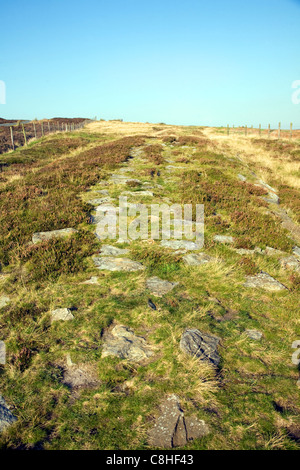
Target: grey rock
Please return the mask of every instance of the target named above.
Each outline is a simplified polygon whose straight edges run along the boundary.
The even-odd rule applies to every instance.
[[[205,422],[193,416],[191,417],[186,417],[180,405],[179,398],[174,394],[167,397],[160,406],[160,415],[156,418],[153,426],[148,433],[148,444],[153,447],[166,448],[173,448],[186,445],[188,441],[201,438],[209,433],[209,429]]]
[[[244,284],[245,287],[254,288],[260,288],[265,289],[271,291],[279,291],[287,288],[282,284],[276,280],[267,273],[263,272],[260,273],[254,276],[247,276],[246,281]]]
[[[112,198],[108,197],[103,197],[105,198],[96,198],[88,201],[88,204],[95,206],[98,206],[104,204],[110,203],[112,202]]]
[[[202,249],[203,243],[201,242],[196,242],[185,240],[161,240],[160,245],[164,247],[169,248],[176,250],[182,249],[190,251]]]
[[[68,321],[74,319],[74,317],[72,314],[70,309],[66,308],[59,308],[50,312],[51,316],[51,323],[55,322],[56,321]]]
[[[239,180],[243,182],[247,181],[246,180],[246,177],[241,174],[239,174],[237,175]]]
[[[0,341],[0,365],[2,365],[6,364],[6,346],[4,342],[5,341]]]
[[[97,284],[95,285],[99,284],[99,281],[97,276],[93,276],[88,280],[83,282],[82,284]]]
[[[178,283],[176,282],[171,282],[164,280],[161,279],[157,277],[151,277],[153,278],[149,278],[146,282],[146,286],[148,290],[149,289],[152,294],[158,297],[161,297],[171,291]]]
[[[218,345],[220,341],[220,338],[200,331],[194,328],[188,328],[182,335],[180,345],[181,350],[192,356],[195,356],[201,360],[207,361],[217,366],[220,361],[220,357],[218,353]]]
[[[258,341],[260,341],[263,335],[260,331],[253,329],[246,329],[245,332],[247,336],[251,339]]]
[[[274,193],[278,192],[272,187],[266,183],[262,180],[260,179],[257,185],[260,186],[261,186],[270,191]]]
[[[95,373],[89,365],[84,364],[79,367],[75,365],[70,366],[65,368],[63,375],[63,379],[62,382],[70,388],[76,390],[86,388],[96,388],[100,383]]]
[[[95,192],[99,193],[100,194],[105,196],[109,196],[109,191],[107,190],[96,190]]]
[[[132,330],[125,326],[121,325],[116,325],[112,330],[104,335],[103,340],[103,344],[102,357],[112,356],[116,356],[123,359],[126,359],[132,362],[142,362],[152,356],[153,352],[146,342],[144,338],[139,336],[136,336]]]
[[[258,254],[256,253],[262,254],[264,253],[263,250],[258,247],[253,248],[255,249],[246,249],[242,248],[238,249],[234,249],[238,254],[243,255],[247,255]]]
[[[141,196],[142,197],[153,197],[153,192],[146,190],[142,190],[144,191],[135,191],[137,192],[130,191],[126,191],[122,192],[122,196],[128,196],[137,197]]]
[[[68,236],[77,232],[77,230],[73,228],[65,228],[67,229],[56,230],[45,232],[38,232],[33,234],[32,241],[33,245],[43,241],[52,239],[53,238],[63,238]]]
[[[96,267],[101,270],[116,271],[124,271],[128,272],[145,270],[145,267],[141,263],[125,258],[103,257],[94,257],[94,262]]]
[[[2,396],[0,394],[0,432],[2,432],[8,427],[14,423],[17,419],[11,412],[8,407],[8,406]]]
[[[286,253],[280,250],[276,249],[275,249],[271,247],[268,247],[268,245],[264,251],[264,254],[272,256],[273,255],[283,255]]]
[[[124,255],[129,253],[129,250],[127,249],[123,249],[109,245],[102,245],[100,255],[103,256],[119,256]]]
[[[195,266],[205,264],[216,260],[216,258],[214,258],[204,253],[192,253],[185,255],[183,258],[184,262],[189,266]]]
[[[283,268],[290,269],[298,273],[300,273],[300,259],[295,256],[291,256],[283,258],[280,261],[280,263]]]
[[[218,235],[214,236],[213,240],[216,242],[224,244],[233,244],[234,242],[234,238],[231,236],[221,235]]]
[[[10,298],[6,296],[1,296],[0,299],[0,308],[3,308],[7,306],[10,302]]]

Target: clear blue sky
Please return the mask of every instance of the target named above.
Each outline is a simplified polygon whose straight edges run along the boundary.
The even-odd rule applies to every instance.
[[[201,125],[266,125],[270,122],[274,128],[280,120],[285,128],[291,121],[300,129],[300,105],[292,104],[292,82],[300,79],[300,0],[253,0],[249,2],[238,0],[123,0],[48,1],[26,0],[14,0],[1,3],[1,36],[0,79],[6,83],[6,104],[0,104],[0,117],[13,118],[75,117],[122,118],[126,121],[159,122]]]

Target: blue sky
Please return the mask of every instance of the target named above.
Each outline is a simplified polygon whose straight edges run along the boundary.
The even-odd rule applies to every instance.
[[[116,1],[90,0],[83,1],[71,0],[44,2],[33,0],[15,0],[1,4],[1,36],[0,79],[6,83],[6,104],[0,104],[0,117],[13,118],[75,117],[122,118],[126,121],[163,122],[174,124],[215,125],[248,125],[277,126],[280,120],[285,128],[293,121],[295,127],[300,128],[300,104],[292,104],[292,83],[300,78],[300,0],[254,0],[247,3],[235,0],[180,0],[136,0]]]

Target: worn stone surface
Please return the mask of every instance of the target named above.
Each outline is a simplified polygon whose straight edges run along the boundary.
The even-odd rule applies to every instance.
[[[253,329],[246,329],[245,332],[247,336],[251,339],[258,341],[260,341],[263,335],[260,331]]]
[[[271,247],[269,247],[267,246],[263,252],[265,254],[270,256],[275,255],[283,255],[286,253],[280,250],[276,249],[275,249]]]
[[[102,245],[100,255],[103,256],[119,256],[124,255],[129,253],[129,250],[127,249],[123,249],[109,245]]]
[[[0,394],[0,432],[1,432],[8,427],[14,423],[17,419],[11,412],[8,407],[8,406],[2,396]]]
[[[117,325],[103,336],[103,344],[102,357],[110,356],[114,356],[134,362],[139,362],[143,361],[151,356],[153,352],[146,342],[145,338],[138,336],[136,336],[132,330],[125,326],[121,325]]]
[[[220,235],[215,235],[213,239],[216,242],[224,244],[233,244],[234,242],[234,238],[232,236]]]
[[[188,328],[182,335],[180,345],[181,350],[192,356],[196,356],[201,360],[206,360],[217,366],[220,361],[220,357],[218,353],[218,345],[220,341],[220,338],[200,331],[194,328]]]
[[[10,302],[10,298],[6,296],[0,296],[0,308],[3,308],[7,306]]]
[[[92,388],[96,388],[100,383],[94,370],[88,365],[84,364],[79,366],[75,365],[70,366],[66,367],[63,373],[63,378],[62,382],[70,388],[73,389]]]
[[[65,228],[67,229],[56,230],[44,232],[40,232],[34,233],[32,239],[32,243],[36,244],[37,243],[54,238],[63,238],[68,236],[77,232],[77,230],[73,228]]]
[[[2,365],[6,364],[6,346],[4,342],[5,341],[0,341],[0,365]]]
[[[298,257],[294,256],[290,256],[288,257],[282,258],[280,261],[281,266],[284,268],[292,270],[298,273],[300,273],[300,260]]]
[[[107,190],[96,190],[95,192],[105,196],[109,196],[109,191]]]
[[[247,181],[246,180],[246,177],[241,174],[239,174],[237,175],[239,180],[243,182]]]
[[[99,205],[112,203],[112,198],[108,197],[105,197],[101,198],[96,198],[88,201],[88,204],[96,206],[100,206]]]
[[[185,255],[183,258],[184,262],[189,266],[195,266],[205,264],[216,260],[216,258],[212,257],[211,256],[204,253],[192,253]]]
[[[255,253],[263,254],[263,250],[258,247],[253,248],[255,249],[248,249],[242,248],[238,249],[234,249],[238,254],[243,255],[248,255],[257,254]]]
[[[209,429],[205,422],[195,417],[186,417],[180,405],[179,398],[174,394],[168,396],[162,403],[160,406],[160,415],[156,418],[153,426],[148,433],[148,444],[153,447],[166,448],[182,447],[189,441],[203,437],[209,433]]]
[[[171,291],[178,283],[176,282],[171,282],[164,280],[161,279],[157,277],[151,277],[153,278],[149,278],[146,282],[146,286],[148,290],[149,289],[152,294],[158,297],[161,297]]]
[[[260,273],[254,276],[247,276],[246,281],[244,284],[245,287],[254,288],[262,288],[271,291],[279,291],[287,288],[282,284],[276,280],[267,273],[263,272]]]
[[[122,192],[122,196],[128,196],[137,197],[141,196],[142,197],[153,197],[153,192],[146,190],[142,190],[144,191],[135,191],[137,192],[130,191],[126,191]]]
[[[72,314],[70,309],[66,308],[59,308],[52,311],[51,312],[51,322],[60,321],[58,320],[67,321],[71,320],[75,317]]]
[[[202,242],[195,242],[187,240],[161,240],[160,245],[164,247],[173,249],[175,250],[182,249],[190,251],[197,250],[201,249],[203,245]]]
[[[102,257],[94,257],[94,261],[95,265],[99,270],[118,271],[124,271],[128,272],[139,271],[146,269],[141,263],[134,261],[127,258]]]

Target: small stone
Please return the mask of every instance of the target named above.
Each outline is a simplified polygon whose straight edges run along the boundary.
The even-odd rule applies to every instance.
[[[293,248],[293,252],[296,256],[300,257],[300,247],[296,246],[294,247]]]
[[[258,253],[261,254],[265,253],[263,251],[263,250],[258,247],[253,248],[255,249],[246,249],[242,248],[238,249],[234,249],[238,254],[243,255],[250,255]]]
[[[63,380],[62,382],[70,388],[73,389],[92,388],[96,388],[100,383],[96,375],[92,370],[90,366],[84,364],[79,367],[74,365],[67,367],[64,371],[63,376]]]
[[[149,289],[152,294],[158,297],[161,297],[171,291],[178,283],[176,282],[171,282],[164,280],[161,279],[157,277],[151,277],[153,278],[149,278],[146,282],[146,286],[148,290]]]
[[[109,191],[107,190],[96,190],[95,192],[99,193],[100,194],[105,196],[109,196]]]
[[[100,253],[101,256],[117,256],[124,255],[129,253],[129,250],[127,249],[120,249],[120,248],[109,245],[102,245]]]
[[[194,328],[188,328],[182,335],[180,345],[181,350],[192,356],[199,358],[200,360],[204,360],[210,362],[217,367],[220,361],[220,357],[218,353],[218,345],[220,341],[220,338],[200,331]]]
[[[104,343],[103,344],[102,357],[114,356],[134,362],[141,362],[153,355],[151,348],[147,344],[144,338],[139,336],[136,336],[132,330],[125,326],[121,325],[117,325],[109,332],[104,335],[103,339]]]
[[[241,174],[239,174],[237,175],[240,181],[245,182],[246,181],[246,177]]]
[[[103,204],[107,204],[112,202],[112,199],[109,197],[105,197],[103,198],[96,198],[88,201],[88,204],[95,206],[98,206]]]
[[[188,254],[183,257],[184,262],[189,266],[195,266],[205,264],[216,260],[216,258],[214,258],[204,253],[196,253],[198,254],[192,253],[194,254]]]
[[[61,320],[64,321],[68,321],[74,319],[74,317],[72,314],[70,309],[66,308],[58,308],[58,309],[51,311],[51,323]]]
[[[268,247],[268,245],[264,251],[264,254],[269,255],[282,255],[286,253],[280,250],[276,249],[275,249],[271,247]]]
[[[234,238],[231,236],[221,235],[218,235],[214,236],[213,240],[216,242],[224,244],[233,244],[234,242]]]
[[[94,276],[92,277],[88,280],[83,282],[82,284],[99,284],[99,281],[97,276]]]
[[[49,240],[53,238],[63,238],[68,236],[77,232],[77,230],[73,228],[65,228],[67,229],[56,230],[45,232],[38,232],[33,234],[32,241],[33,245],[43,241]]]
[[[260,273],[254,276],[247,276],[246,281],[244,284],[245,287],[256,288],[262,288],[271,291],[279,291],[287,288],[282,284],[276,280],[267,273],[263,272]]]
[[[127,272],[140,271],[146,269],[141,263],[125,258],[101,257],[94,257],[94,261],[95,265],[99,270],[118,271],[123,271]]]
[[[17,419],[11,412],[2,396],[0,394],[0,432],[4,431],[5,429],[14,423]]]
[[[132,191],[128,191],[122,192],[122,196],[126,196],[139,197],[139,196],[144,197],[153,197],[153,192],[146,190],[142,191],[138,191],[134,192]]]
[[[6,296],[1,296],[0,299],[0,308],[3,308],[7,306],[10,302],[10,298]]]
[[[247,336],[251,339],[258,341],[260,341],[263,335],[260,331],[253,329],[246,329],[245,332]]]

